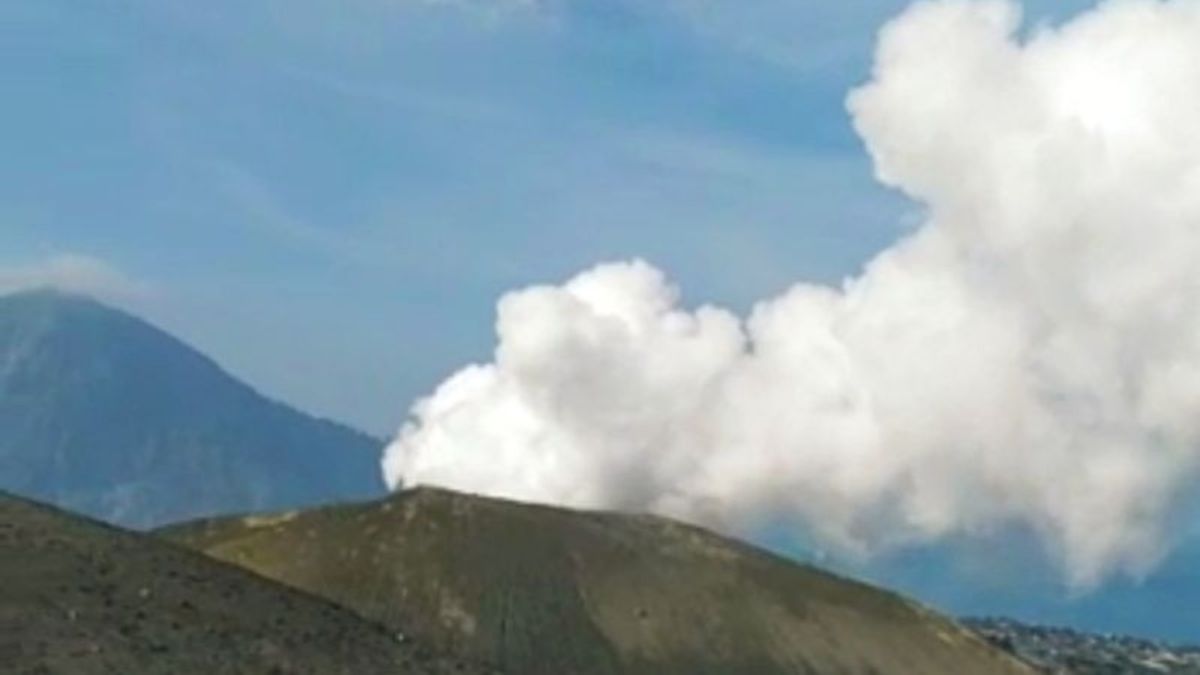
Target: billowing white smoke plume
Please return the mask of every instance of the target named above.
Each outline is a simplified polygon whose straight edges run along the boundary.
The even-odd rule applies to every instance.
[[[1011,2],[950,0],[917,4],[882,31],[873,81],[849,96],[849,109],[883,180],[928,206],[927,224],[883,253],[840,289],[802,283],[758,305],[746,320],[718,308],[681,309],[676,291],[659,271],[640,261],[599,266],[564,284],[512,292],[500,301],[495,363],[466,368],[420,403],[383,460],[390,485],[429,483],[489,494],[579,506],[648,509],[733,528],[780,518],[847,550],[869,550],[1023,526],[1035,531],[1075,585],[1088,586],[1113,573],[1141,574],[1164,555],[1172,513],[1196,482],[1200,457],[1200,0],[1111,2],[1062,26],[1019,37],[1020,10]]]

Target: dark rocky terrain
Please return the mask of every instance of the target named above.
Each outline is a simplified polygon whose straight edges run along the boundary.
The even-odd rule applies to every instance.
[[[202,354],[137,318],[86,299],[48,290],[0,296],[0,488],[122,525],[142,527],[210,514],[281,508],[380,495],[383,491],[378,463],[382,442],[334,423],[313,418],[264,397],[233,378]]]
[[[578,512],[469,496],[433,489],[417,489],[374,502],[265,516],[208,520],[166,529],[162,535],[288,584],[328,598],[443,651],[465,654],[513,673],[691,675],[743,673],[833,673],[951,675],[1031,672],[1025,665],[989,645],[959,625],[897,595],[805,567],[693,527],[654,517]]]
[[[997,646],[1050,673],[1068,675],[1200,675],[1200,647],[1186,647],[1155,641],[1120,636],[1085,633],[1068,629],[1028,625],[1006,619],[982,618],[965,620],[966,624]],[[1196,625],[1200,631],[1200,613]]]
[[[219,675],[223,674],[336,675],[482,673],[458,661],[435,658],[407,638],[325,601],[151,537],[120,530],[0,493],[0,671],[8,675]]]

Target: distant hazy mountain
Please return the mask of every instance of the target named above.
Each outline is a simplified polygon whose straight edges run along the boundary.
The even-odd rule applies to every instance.
[[[483,672],[457,659],[438,658],[409,639],[325,601],[145,535],[120,530],[0,493],[0,671],[12,675],[232,675],[236,674],[345,675],[477,675]]]
[[[322,596],[400,631],[407,631],[420,643],[522,675],[699,675],[802,673],[973,675],[1033,673],[1031,669],[951,621],[897,595],[785,560],[701,529],[650,516],[580,512],[462,495],[442,490],[416,489],[380,501],[250,518],[224,518],[167,528],[164,536],[295,587]]]
[[[260,395],[190,347],[141,320],[88,299],[48,290],[0,296],[0,488],[124,525],[144,526],[220,512],[282,508],[381,493],[378,460],[381,442],[343,426],[308,416]]]

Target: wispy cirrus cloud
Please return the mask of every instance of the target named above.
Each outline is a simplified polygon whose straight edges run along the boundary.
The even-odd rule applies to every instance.
[[[771,63],[804,71],[843,69],[848,65],[864,67],[875,32],[887,19],[912,4],[912,0],[846,0],[834,3],[815,3],[796,0],[761,0],[751,3],[735,3],[716,0],[665,0],[664,7],[681,21],[691,26],[700,39],[713,41]],[[1095,4],[1095,0],[1026,0],[1023,4],[1032,23],[1064,18]]]

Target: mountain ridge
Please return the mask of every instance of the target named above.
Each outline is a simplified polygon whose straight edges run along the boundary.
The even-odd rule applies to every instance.
[[[378,500],[293,512],[209,519],[164,528],[158,533],[171,540],[351,608],[364,617],[410,630],[419,642],[512,672],[539,674],[701,675],[736,672],[773,673],[1026,673],[1033,671],[950,620],[906,598],[797,563],[699,528],[656,516],[580,511],[466,495],[435,488],[415,488]]]
[[[128,526],[147,527],[175,520],[228,511],[274,509],[381,494],[378,459],[383,442],[339,424],[302,413],[265,396],[233,377],[212,359],[142,319],[83,296],[50,290],[35,290],[0,296],[0,488]]]

